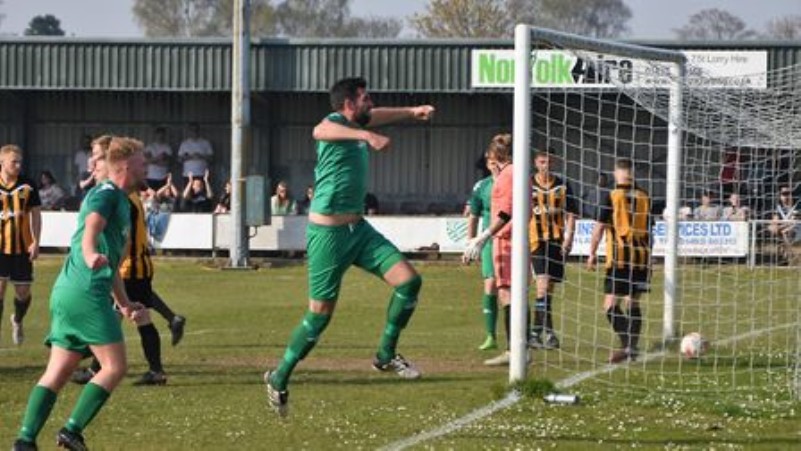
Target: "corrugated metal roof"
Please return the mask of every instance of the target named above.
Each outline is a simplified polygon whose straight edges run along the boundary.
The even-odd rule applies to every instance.
[[[66,38],[1,38],[0,43],[0,89],[144,90],[155,91],[227,91],[230,86],[230,39],[168,40],[97,40]],[[512,48],[512,42],[499,40],[437,40],[425,41],[351,40],[291,40],[263,39],[253,41],[251,86],[254,91],[324,92],[336,78],[352,75],[362,75],[369,79],[372,91],[395,92],[470,92],[470,52],[477,48]],[[766,49],[769,53],[769,70],[801,63],[801,42],[652,42],[641,41],[637,43],[669,48]]]

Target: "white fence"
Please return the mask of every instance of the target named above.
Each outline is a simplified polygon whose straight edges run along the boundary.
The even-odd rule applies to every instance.
[[[440,217],[410,216],[374,216],[368,218],[371,224],[405,252],[409,252],[436,245],[441,253],[457,253],[463,250],[466,242],[467,220],[459,216]],[[680,256],[695,257],[745,257],[752,254],[757,245],[756,234],[759,221],[745,222],[711,222],[688,221],[680,223],[680,237],[679,250]],[[194,214],[171,214],[163,226],[163,237],[155,243],[158,248],[176,250],[202,250],[227,249],[230,244],[230,219],[228,215]],[[305,250],[305,229],[307,221],[306,216],[277,216],[272,218],[272,225],[251,230],[250,249],[258,251],[295,250]],[[43,212],[42,247],[67,247],[76,226],[77,212]],[[593,221],[578,220],[572,256],[587,256]],[[654,256],[664,256],[665,224],[659,220],[653,228]],[[598,252],[604,253],[602,245]]]

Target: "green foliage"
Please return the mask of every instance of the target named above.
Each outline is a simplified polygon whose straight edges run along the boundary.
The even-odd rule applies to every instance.
[[[548,394],[557,393],[556,385],[550,380],[543,378],[530,378],[513,384],[511,388],[518,391],[523,397],[534,399],[541,399]]]
[[[60,20],[51,14],[39,15],[32,18],[27,29],[23,32],[27,36],[62,36],[66,33],[61,29]]]

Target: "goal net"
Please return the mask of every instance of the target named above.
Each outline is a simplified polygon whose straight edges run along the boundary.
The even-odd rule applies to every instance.
[[[515,123],[515,243],[511,380],[521,379],[528,367],[529,376],[558,380],[558,386],[576,391],[605,388],[681,393],[728,393],[790,399],[798,384],[799,331],[801,327],[801,278],[798,273],[801,233],[798,199],[801,161],[801,67],[788,67],[767,72],[767,56],[759,52],[717,51],[683,53],[602,41],[520,26],[516,35]],[[594,272],[584,267],[600,199],[614,189],[613,163],[622,157],[633,161],[635,184],[649,193],[651,204],[651,291],[642,295],[643,324],[637,360],[608,364],[610,352],[621,346],[602,308],[605,275],[603,242],[599,248],[600,263]],[[565,280],[552,293],[554,328],[560,342],[560,350],[533,351],[532,366],[525,366],[526,338],[523,301],[527,298],[533,311],[534,288],[526,290],[530,150],[546,150],[552,155],[551,169],[570,184],[579,212],[572,254],[568,260]],[[680,355],[680,339],[690,332],[698,332],[709,345],[698,359]]]

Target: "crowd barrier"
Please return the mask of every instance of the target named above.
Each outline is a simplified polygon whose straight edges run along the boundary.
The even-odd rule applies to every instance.
[[[467,219],[457,216],[430,217],[422,216],[371,216],[366,219],[404,252],[435,249],[444,253],[461,253],[466,243]],[[756,223],[715,221],[682,221],[679,225],[679,255],[686,257],[746,257],[754,246]],[[159,239],[155,241],[155,247],[167,250],[202,250],[211,251],[230,248],[230,215],[225,215],[173,213],[160,222]],[[301,251],[305,249],[305,229],[307,221],[306,216],[275,216],[271,225],[251,229],[250,249],[256,251]],[[67,247],[76,226],[77,212],[43,212],[42,247]],[[577,223],[572,256],[585,256],[588,252],[593,221],[580,219]],[[653,230],[653,255],[663,257],[666,241],[666,227],[663,221],[656,221]],[[603,255],[603,242],[599,249],[599,254]]]

